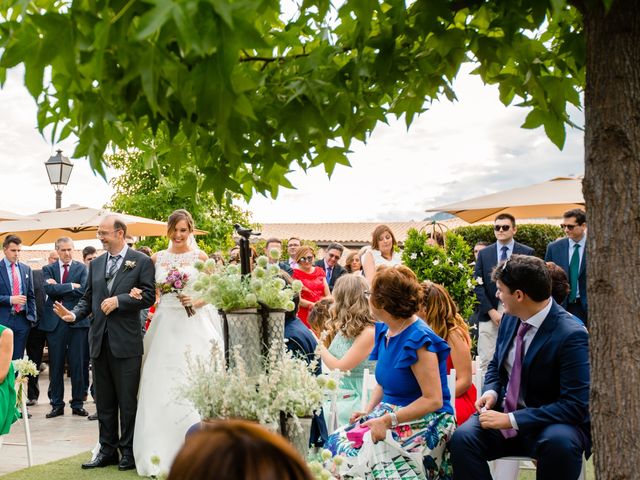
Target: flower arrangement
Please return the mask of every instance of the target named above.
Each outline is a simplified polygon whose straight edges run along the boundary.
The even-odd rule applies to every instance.
[[[261,374],[254,378],[247,374],[241,350],[237,349],[231,352],[234,360],[228,368],[225,364],[224,353],[216,344],[213,344],[208,358],[194,357],[187,351],[187,367],[189,383],[181,387],[182,395],[192,403],[203,419],[216,418],[226,419],[233,418],[241,418],[257,421],[276,431],[279,425],[281,412],[292,417],[296,423],[299,418],[312,416],[313,412],[320,409],[323,396],[322,386],[314,374],[316,367],[315,361],[308,365],[304,359],[293,357],[289,352],[282,357],[276,344],[270,350]]]
[[[174,266],[169,269],[169,270],[165,279],[163,282],[158,282],[156,286],[162,294],[177,293],[179,297],[190,282],[190,277],[188,273],[181,271],[178,267]],[[195,315],[195,310],[192,305],[185,305],[184,307],[189,317]]]
[[[301,291],[302,287],[301,282],[294,280],[291,286],[287,286],[286,282],[280,275],[280,268],[275,264],[269,264],[267,257],[262,256],[257,259],[256,266],[250,276],[243,276],[240,272],[240,268],[236,265],[229,265],[225,267],[218,266],[211,260],[204,262],[196,262],[195,267],[200,273],[193,287],[196,292],[200,292],[201,297],[209,303],[226,312],[249,308],[255,308],[261,305],[271,310],[290,310],[294,309],[293,296]]]
[[[38,366],[26,356],[23,359],[17,359],[12,361],[15,373],[17,374],[16,383],[18,387],[16,399],[16,407],[20,408],[22,404],[22,399],[24,387],[27,381],[27,377],[30,376],[34,377],[39,375]]]
[[[448,232],[444,235],[446,239],[444,248],[427,244],[429,234],[410,229],[404,246],[403,263],[413,270],[420,281],[427,280],[441,284],[445,287],[456,304],[461,315],[464,319],[469,319],[477,302],[474,292],[476,281],[473,275],[473,268],[467,261],[471,254],[471,250],[462,237],[452,232]]]

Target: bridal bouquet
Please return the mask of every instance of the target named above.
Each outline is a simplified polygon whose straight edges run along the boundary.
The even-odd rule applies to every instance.
[[[189,274],[181,271],[178,267],[172,267],[168,272],[164,282],[160,282],[156,285],[162,294],[173,293],[177,293],[179,298],[188,284],[190,279]],[[195,310],[192,305],[184,305],[188,318],[196,314]]]

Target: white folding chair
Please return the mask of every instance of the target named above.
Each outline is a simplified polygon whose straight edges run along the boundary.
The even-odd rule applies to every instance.
[[[369,395],[377,385],[377,382],[375,378],[375,374],[370,373],[369,369],[364,369],[363,374],[362,390],[361,401],[361,411],[365,412],[369,401]]]
[[[455,396],[456,388],[456,370],[452,368],[447,376],[447,383],[450,394],[450,402],[452,406],[454,413],[455,417],[455,404],[456,394]]]
[[[531,469],[535,470],[536,466],[533,458],[527,457],[511,456],[513,457],[505,457],[495,460],[492,467],[492,475],[494,480],[517,480],[520,468]],[[582,467],[580,475],[577,480],[586,480],[586,459],[583,457]]]
[[[21,400],[20,410],[22,418],[18,422],[22,422],[24,426],[25,438],[26,443],[4,443],[4,445],[22,446],[26,446],[27,450],[27,459],[29,468],[33,465],[33,458],[31,438],[26,400],[26,396],[27,394],[26,389],[23,388],[26,383],[26,379],[22,380],[18,380],[15,385],[17,394]]]
[[[477,393],[477,399],[481,398],[482,391],[483,373],[480,361],[476,358],[472,363],[472,382],[476,389]]]

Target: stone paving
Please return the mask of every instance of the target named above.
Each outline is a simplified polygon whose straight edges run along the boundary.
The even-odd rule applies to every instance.
[[[39,382],[40,396],[38,404],[32,407],[28,407],[32,417],[29,421],[31,434],[34,465],[46,463],[57,460],[91,450],[96,444],[98,436],[98,421],[88,421],[86,417],[80,417],[71,414],[71,410],[68,404],[71,390],[69,378],[65,378],[65,415],[49,419],[45,418],[45,414],[49,412],[51,408],[48,401],[47,392],[49,381],[47,371],[41,374]],[[26,446],[7,445],[7,443],[25,443],[25,433],[23,424],[20,420],[12,426],[10,433],[3,438],[4,443],[0,448],[0,477],[5,474],[28,467]],[[84,408],[91,414],[95,413],[95,406],[89,395],[89,401],[85,403]]]

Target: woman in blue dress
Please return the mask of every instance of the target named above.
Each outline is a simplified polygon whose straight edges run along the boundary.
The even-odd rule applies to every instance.
[[[414,273],[405,266],[378,267],[371,288],[369,302],[372,313],[379,322],[375,328],[375,343],[370,359],[377,360],[376,371],[377,383],[366,411],[353,413],[350,424],[331,434],[326,447],[335,455],[358,457],[364,449],[355,446],[346,436],[355,426],[368,427],[374,443],[385,439],[389,431],[405,452],[422,458],[424,473],[418,472],[407,456],[390,455],[386,458],[379,456],[365,459],[368,469],[367,478],[398,478],[398,472],[405,472],[401,478],[451,479],[452,474],[446,444],[456,427],[446,377],[446,363],[449,353],[449,346],[415,315],[421,305],[422,289]],[[363,463],[352,457],[347,464]]]

